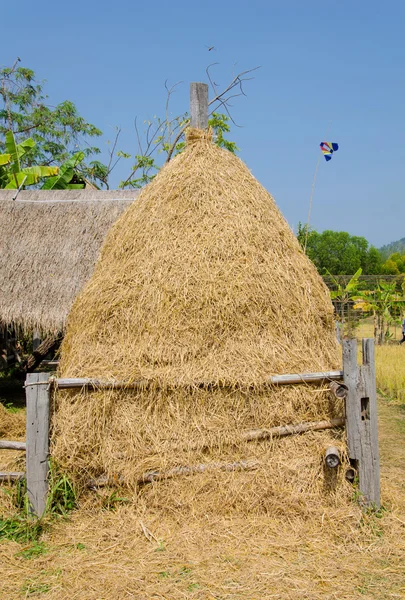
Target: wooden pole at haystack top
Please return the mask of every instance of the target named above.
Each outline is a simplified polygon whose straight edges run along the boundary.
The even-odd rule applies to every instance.
[[[193,128],[204,129],[208,129],[208,85],[200,82],[192,82],[190,85],[190,126]]]

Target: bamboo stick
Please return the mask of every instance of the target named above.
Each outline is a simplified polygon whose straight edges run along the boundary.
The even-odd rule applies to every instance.
[[[26,449],[26,443],[24,442],[20,442],[4,440],[0,440],[0,449],[4,449],[19,450],[25,451]]]
[[[161,471],[160,470],[145,472],[136,482],[137,485],[141,485],[155,481],[170,479],[177,476],[195,474],[210,470],[234,471],[239,470],[249,470],[258,468],[261,463],[254,461],[240,461],[231,463],[212,463],[174,467],[170,469]],[[344,418],[339,418],[326,421],[312,422],[275,427],[268,429],[252,430],[243,433],[241,437],[242,441],[249,441],[272,438],[273,437],[280,437],[312,431],[328,429],[338,427],[343,427],[345,422]],[[123,483],[124,480],[122,476],[109,477],[105,474],[96,479],[88,480],[87,487],[94,488]]]
[[[146,379],[132,382],[118,381],[106,381],[88,378],[59,378],[51,377],[49,381],[61,389],[76,388],[81,388],[85,387],[93,389],[145,389],[154,382]],[[343,377],[343,371],[330,371],[325,372],[294,374],[270,376],[264,383],[275,385],[290,385],[314,383],[321,383],[327,381],[340,381]],[[220,388],[233,387],[232,384],[224,382],[196,382],[191,385],[196,387],[207,388]]]
[[[261,462],[252,460],[247,460],[228,463],[210,463],[176,467],[166,470],[149,471],[140,476],[136,481],[136,485],[142,485],[158,481],[170,479],[179,476],[190,475],[207,471],[217,471],[217,470],[230,472],[230,471],[253,470],[258,468]],[[87,481],[87,487],[92,488],[102,487],[124,482],[123,476],[118,476],[108,477],[106,474],[94,479]]]
[[[0,481],[16,481],[25,478],[26,473],[22,472],[8,472],[10,473],[4,472],[0,472]]]
[[[334,381],[343,379],[343,371],[328,371],[326,372],[307,373],[299,374],[295,374],[277,375],[269,377],[269,383],[276,385],[285,385],[309,383],[318,383],[326,381]]]
[[[325,420],[316,422],[309,422],[292,425],[279,426],[267,429],[263,429],[247,431],[242,434],[242,440],[246,441],[250,441],[270,438],[275,437],[282,437],[290,435],[304,433],[310,431],[314,431],[344,427],[345,422],[345,418],[336,418],[329,421]]]

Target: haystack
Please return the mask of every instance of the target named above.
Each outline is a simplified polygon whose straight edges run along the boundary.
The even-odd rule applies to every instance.
[[[250,460],[256,470],[226,472],[208,469],[196,475],[157,482],[142,489],[154,506],[195,511],[197,505],[206,510],[285,510],[307,506],[311,500],[336,500],[335,490],[345,488],[343,476],[327,477],[323,470],[323,452],[328,444],[344,447],[339,432],[331,431],[262,442],[248,442],[244,435],[248,430],[338,417],[344,412],[341,402],[331,398],[327,389],[301,387],[278,389],[267,384],[271,374],[332,370],[340,367],[340,353],[335,338],[332,306],[327,290],[312,263],[308,260],[273,200],[238,157],[212,144],[211,133],[190,129],[186,150],[165,167],[110,229],[93,275],[72,308],[61,353],[60,374],[64,377],[85,377],[143,383],[139,388],[120,391],[57,392],[53,426],[52,454],[64,470],[80,482],[102,475],[134,486],[144,472],[153,469],[165,470],[186,465],[212,465]]]

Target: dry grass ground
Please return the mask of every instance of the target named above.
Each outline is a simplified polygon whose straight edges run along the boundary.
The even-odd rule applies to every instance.
[[[133,598],[141,600],[165,600],[194,599],[199,600],[274,599],[372,599],[405,598],[405,414],[400,407],[381,399],[380,404],[380,440],[382,471],[382,498],[384,509],[376,515],[362,514],[355,503],[331,503],[328,507],[314,506],[310,513],[303,511],[289,514],[216,515],[212,512],[205,515],[184,514],[181,510],[163,514],[159,508],[150,508],[143,497],[120,502],[116,496],[96,498],[94,494],[82,500],[80,508],[67,519],[54,522],[39,542],[22,545],[12,541],[3,541],[0,547],[0,599],[19,600],[23,598],[40,598],[46,600],[121,600]],[[0,512],[7,514],[13,511],[8,496],[2,492],[0,496]]]

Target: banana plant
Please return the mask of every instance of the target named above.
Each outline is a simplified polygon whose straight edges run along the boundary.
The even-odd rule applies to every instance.
[[[52,166],[43,166],[21,167],[21,158],[31,149],[35,146],[35,142],[31,137],[17,144],[16,140],[12,131],[7,131],[5,138],[5,145],[7,153],[0,155],[0,188],[7,189],[17,189],[23,186],[27,186],[37,184],[43,178],[57,175],[59,168]]]
[[[338,321],[337,325],[339,329],[341,338],[343,334],[345,319],[345,315],[348,310],[349,305],[353,297],[353,294],[357,293],[359,282],[359,278],[362,273],[362,269],[360,267],[346,285],[342,285],[337,278],[327,271],[327,273],[336,288],[330,291],[331,298],[334,302],[336,314]]]
[[[357,296],[352,297],[355,303],[354,308],[364,312],[373,314],[374,322],[374,335],[376,343],[380,345],[384,343],[390,336],[390,324],[393,320],[399,311],[403,311],[405,307],[404,289],[402,286],[402,293],[397,291],[396,282],[385,282],[381,280],[374,290],[366,290],[357,292]]]
[[[65,189],[82,189],[86,185],[83,183],[70,183],[74,177],[77,165],[84,160],[85,156],[84,152],[79,151],[61,165],[59,169],[59,173],[55,176],[47,179],[41,189],[47,190],[56,189],[60,190]]]

